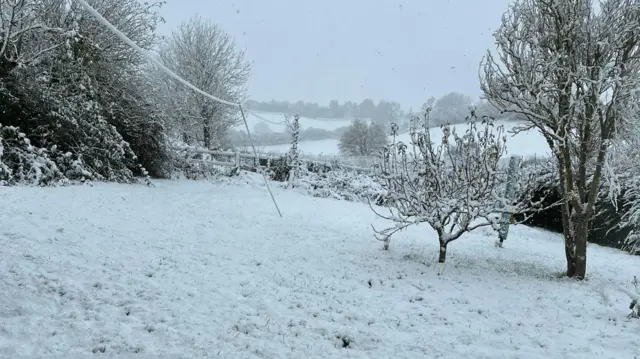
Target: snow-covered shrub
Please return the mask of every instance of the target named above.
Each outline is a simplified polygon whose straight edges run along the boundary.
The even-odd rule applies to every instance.
[[[284,157],[270,159],[266,165],[271,179],[278,181],[287,181],[287,188],[298,188],[316,197],[329,198],[352,201],[379,201],[382,191],[380,186],[370,174],[341,169],[339,163],[329,163],[323,164],[312,161],[301,160],[298,147],[300,128],[298,115],[294,115],[293,122],[287,119],[288,129],[291,136],[291,148]]]
[[[4,126],[0,125],[0,184],[4,185],[20,183],[24,184],[47,185],[54,185],[60,183],[66,179],[64,175],[53,160],[49,156],[49,151],[32,145],[30,139],[16,127],[10,126]]]
[[[467,118],[468,128],[464,133],[459,135],[454,128],[447,125],[442,126],[443,137],[432,141],[429,129],[429,109],[422,120],[413,117],[410,130],[411,142],[407,144],[394,141],[384,154],[379,179],[387,193],[389,215],[384,215],[372,208],[377,215],[394,223],[389,227],[382,230],[374,230],[378,239],[384,242],[384,248],[388,249],[390,239],[392,235],[409,226],[425,222],[436,231],[440,245],[439,262],[445,262],[447,245],[467,232],[483,226],[491,225],[497,229],[499,213],[507,210],[508,203],[502,200],[499,185],[504,179],[499,163],[504,152],[506,137],[501,126],[495,126],[489,117],[482,120],[483,126],[479,128],[475,114]]]
[[[368,173],[359,173],[351,170],[333,169],[331,171],[323,172],[318,172],[304,171],[296,183],[298,188],[315,197],[328,198],[351,201],[380,203],[385,193],[381,185],[374,176]]]
[[[171,143],[174,150],[170,152],[171,160],[171,177],[178,178],[183,177],[187,179],[193,180],[212,179],[229,173],[229,169],[211,163],[217,159],[204,152],[208,150],[203,147],[197,146],[188,146],[183,143],[175,142]]]
[[[132,182],[134,178],[133,169],[137,168],[137,157],[130,147],[113,125],[109,124],[102,114],[102,109],[100,104],[89,99],[87,95],[75,89],[62,90],[67,93],[64,97],[45,83],[41,83],[30,92],[31,100],[21,100],[22,116],[15,116],[16,121],[22,117],[22,130],[29,134],[29,138],[39,146],[47,148],[54,146],[63,153],[70,153],[82,159],[87,171],[98,180],[125,182]]]
[[[136,156],[136,164],[134,168],[129,168],[137,175],[147,176],[144,172],[155,178],[166,178],[170,176],[171,170],[170,152],[165,127],[163,123],[163,114],[159,113],[159,109],[138,93],[138,88],[144,88],[144,82],[134,86],[130,84],[118,86],[122,89],[118,93],[100,92],[100,103],[108,104],[103,113],[107,122],[113,125],[122,138]]]
[[[264,160],[261,159],[259,165],[266,167],[267,174],[271,180],[279,182],[284,182],[291,183],[289,181],[292,168],[290,164],[290,160],[285,156],[274,156]],[[302,170],[302,167],[297,170]]]
[[[118,130],[109,120],[115,115],[99,101],[102,86],[88,74],[88,70],[82,65],[83,59],[67,59],[56,57],[41,60],[49,64],[48,69],[32,68],[19,72],[15,72],[5,79],[0,95],[0,105],[4,112],[4,125],[19,126],[34,147],[57,150],[48,157],[57,164],[60,171],[72,179],[93,178],[99,180],[126,182],[133,182],[135,174],[146,176],[146,171],[138,161],[138,157],[129,144]]]
[[[43,152],[24,157],[22,143],[5,138],[3,162],[12,170],[13,183],[31,181],[19,176],[19,171],[6,161],[16,163],[17,153],[21,153],[22,168],[42,168],[45,154],[48,161],[54,163],[66,179],[93,179],[126,182],[135,181],[135,175],[143,175],[150,184],[146,165],[152,166],[153,174],[160,176],[164,165],[168,164],[160,109],[155,108],[146,98],[147,89],[141,71],[145,58],[108,31],[77,3],[67,6],[47,6],[25,7],[21,23],[23,33],[15,38],[17,42],[7,47],[12,49],[10,58],[5,56],[2,61],[15,61],[14,65],[0,70],[0,106],[3,126],[18,127],[33,147]],[[115,21],[126,15],[128,20],[119,27],[126,35],[145,49],[151,49],[157,39],[154,30],[160,19],[157,13],[157,4],[144,5],[134,0],[104,0],[99,7],[108,20]],[[43,26],[50,30],[42,31]]]

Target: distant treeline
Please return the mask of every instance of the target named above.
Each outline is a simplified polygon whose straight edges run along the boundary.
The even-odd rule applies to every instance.
[[[470,113],[470,109],[474,104],[480,116],[487,115],[496,118],[501,118],[500,114],[493,109],[488,103],[481,101],[474,101],[468,96],[460,93],[452,92],[438,98],[430,98],[418,109],[409,109],[405,111],[398,102],[381,100],[376,103],[371,99],[366,99],[359,103],[349,101],[341,103],[337,100],[333,100],[327,105],[321,105],[317,103],[301,101],[294,102],[273,100],[266,102],[248,100],[245,104],[248,108],[260,111],[291,114],[295,113],[307,118],[342,119],[371,119],[376,122],[388,123],[393,122],[403,122],[413,115],[421,115],[427,107],[432,109],[431,116],[434,125],[439,125],[445,123],[462,123]]]
[[[296,113],[303,117],[312,118],[340,119],[347,118],[354,118],[373,119],[374,121],[391,122],[400,118],[406,117],[406,113],[401,108],[400,103],[381,100],[376,104],[372,99],[365,99],[359,104],[349,101],[342,103],[336,100],[332,100],[327,107],[316,103],[300,101],[293,103],[286,101],[279,101],[273,100],[269,102],[261,102],[250,100],[246,102],[246,107],[256,110],[270,112]]]

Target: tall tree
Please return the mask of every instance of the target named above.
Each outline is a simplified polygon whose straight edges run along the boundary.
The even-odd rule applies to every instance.
[[[246,96],[246,83],[250,74],[251,64],[246,61],[244,51],[236,49],[235,41],[216,24],[198,17],[194,17],[180,25],[160,50],[160,57],[165,65],[181,77],[208,93],[231,102],[240,103],[244,101]],[[176,123],[170,124],[188,143],[195,137],[200,137],[207,148],[221,147],[225,142],[229,131],[239,120],[237,108],[219,103],[186,88],[172,79],[166,79],[166,99],[170,104],[169,108],[175,109]]]
[[[640,86],[640,0],[603,0],[598,11],[591,0],[517,0],[503,17],[502,24],[495,34],[498,49],[496,57],[489,51],[483,61],[482,88],[488,101],[502,110],[522,116],[524,123],[518,130],[535,128],[544,136],[557,161],[561,192],[563,196],[562,208],[563,230],[568,276],[583,279],[586,275],[588,227],[593,214],[599,185],[605,165],[606,155],[613,141],[639,115],[637,90]]]

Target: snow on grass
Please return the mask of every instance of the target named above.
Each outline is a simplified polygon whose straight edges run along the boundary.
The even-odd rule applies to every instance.
[[[628,287],[638,265],[638,258],[612,249],[590,246],[589,273],[591,280],[583,283],[557,278],[564,265],[562,243],[557,235],[520,226],[513,227],[504,249],[494,248],[495,234],[480,231],[452,243],[446,266],[435,265],[437,242],[427,227],[415,227],[399,235],[388,252],[372,236],[370,224],[383,225],[364,204],[303,196],[296,192],[273,188],[286,218],[277,217],[268,196],[256,177],[247,174],[241,178],[216,182],[156,181],[156,188],[110,184],[56,188],[0,188],[0,288],[0,357],[59,355],[63,357],[98,354],[109,356],[137,353],[150,357],[293,358],[631,358],[640,354],[637,343],[639,321],[626,318],[629,297],[612,289],[616,284]],[[607,302],[597,288],[603,282],[607,283]]]
[[[285,117],[283,113],[270,113],[258,112],[260,118],[249,112],[246,114],[247,118],[247,122],[250,130],[253,130],[256,125],[260,123],[267,125],[272,132],[286,132]],[[310,128],[321,129],[329,131],[333,131],[342,127],[350,126],[352,119],[316,119],[301,117],[299,121],[301,130],[306,130]],[[241,123],[235,127],[235,129],[243,132],[247,132],[244,123]]]
[[[529,130],[529,131],[517,134],[507,133],[507,145],[508,155],[533,156],[547,156],[550,152],[549,148],[543,136],[535,130]],[[336,156],[340,154],[338,145],[340,140],[334,139],[325,139],[327,140],[305,141],[301,141],[298,146],[302,151],[308,155],[317,155]],[[284,145],[262,146],[263,150],[270,153],[284,153],[289,149],[290,145],[286,144]],[[442,132],[441,128],[437,127],[429,129],[432,136],[432,141],[438,141],[442,136]],[[505,132],[512,129],[517,123],[510,121],[497,121],[495,125],[504,125]],[[410,136],[408,132],[397,136],[396,141],[402,141],[406,143],[410,143]],[[452,125],[460,135],[469,127],[465,124]]]

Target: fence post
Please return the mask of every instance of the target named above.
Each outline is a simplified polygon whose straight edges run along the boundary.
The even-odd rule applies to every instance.
[[[236,151],[235,154],[235,167],[239,169],[241,164],[240,156],[240,152],[238,151]]]
[[[516,174],[521,158],[520,156],[511,156],[508,167],[507,176],[507,181],[504,196],[506,200],[512,199],[515,188],[515,178]],[[507,239],[509,228],[511,216],[512,214],[508,212],[503,212],[500,221],[500,227],[498,233],[499,240],[496,245],[501,248],[503,247],[503,242]]]

